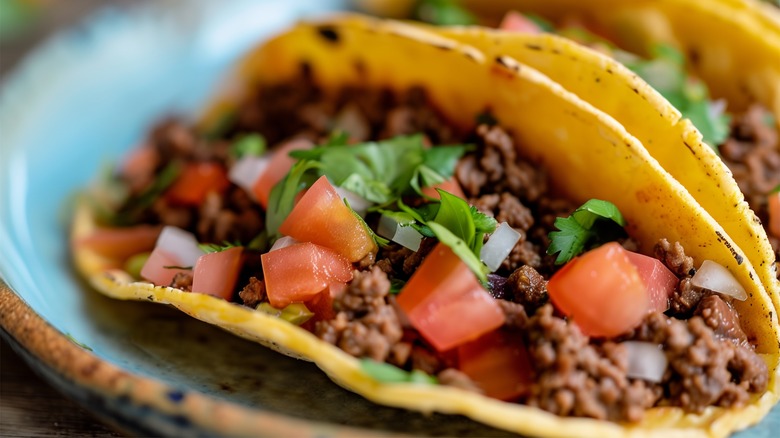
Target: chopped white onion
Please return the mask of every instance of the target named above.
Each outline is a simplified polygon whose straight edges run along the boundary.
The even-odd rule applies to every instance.
[[[496,229],[482,248],[480,252],[480,259],[487,265],[492,273],[498,269],[514,247],[521,238],[521,233],[515,230],[505,222],[502,222]]]
[[[346,199],[350,207],[361,216],[365,217],[367,211],[373,204],[372,202],[357,194],[349,190],[345,189],[341,187],[335,187],[335,189],[341,199]]]
[[[289,236],[283,236],[275,241],[271,248],[268,252],[283,248],[299,243],[299,241]]]
[[[253,195],[253,189],[254,185],[269,164],[270,156],[255,156],[247,155],[242,158],[232,166],[228,174],[229,180],[245,190],[248,194]]]
[[[734,276],[723,266],[711,260],[705,260],[690,281],[693,286],[733,297],[738,300],[743,301],[747,300],[747,294],[744,288]]]
[[[634,341],[627,341],[622,344],[626,346],[628,353],[628,366],[627,375],[628,377],[641,379],[653,382],[660,382],[668,366],[668,361],[666,356],[660,346],[654,343]]]
[[[181,266],[194,266],[198,258],[205,253],[198,247],[198,242],[195,236],[191,233],[177,227],[171,226],[165,226],[157,240],[156,245],[168,254],[176,259]]]
[[[415,252],[419,250],[420,244],[423,236],[411,226],[399,223],[395,218],[383,214],[380,219],[377,234],[393,241]]]

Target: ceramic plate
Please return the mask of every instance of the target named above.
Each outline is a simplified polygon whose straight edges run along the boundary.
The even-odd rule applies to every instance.
[[[68,255],[66,238],[71,197],[109,163],[115,162],[143,137],[151,123],[170,114],[193,116],[208,98],[231,63],[258,40],[284,28],[297,19],[346,6],[342,0],[229,1],[155,2],[129,11],[105,10],[81,26],[47,42],[7,78],[0,96],[0,274],[12,291],[0,286],[0,322],[17,349],[46,379],[117,427],[136,435],[362,436],[396,434],[471,436],[509,436],[458,416],[424,415],[376,406],[330,382],[315,366],[279,355],[161,306],[143,303],[111,301],[86,287],[74,273]],[[780,410],[776,409],[762,425],[738,436],[742,438],[769,437],[772,428],[780,427]]]

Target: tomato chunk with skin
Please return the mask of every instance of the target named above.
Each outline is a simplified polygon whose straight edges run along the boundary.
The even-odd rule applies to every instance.
[[[200,206],[210,192],[223,193],[229,185],[229,181],[225,169],[220,164],[212,162],[197,162],[187,164],[171,187],[166,192],[165,196],[171,203],[186,206]]]
[[[306,192],[301,198],[279,228],[280,233],[300,241],[311,242],[331,249],[345,257],[351,262],[358,262],[370,253],[377,251],[377,246],[362,222],[345,204],[327,178],[323,176],[318,179]]]
[[[649,298],[649,312],[663,312],[669,309],[669,300],[675,289],[679,283],[679,279],[659,260],[653,257],[648,256],[628,251],[626,251],[627,256],[636,268],[646,287]]]
[[[439,184],[432,186],[426,187],[421,190],[423,194],[430,197],[434,199],[439,199],[440,196],[436,189],[440,189],[445,191],[458,197],[465,200],[466,197],[459,184],[455,179],[455,177],[453,177]]]
[[[229,301],[232,297],[241,267],[241,260],[243,251],[243,247],[235,247],[222,251],[203,255],[197,259],[193,272],[192,291],[206,294],[225,299]]]
[[[289,153],[295,150],[303,150],[312,148],[314,144],[310,141],[305,139],[296,139],[285,143],[277,149],[273,151],[268,164],[258,178],[253,187],[253,194],[263,208],[267,208],[271,191],[276,184],[284,178],[296,161],[295,159],[289,156]]]
[[[445,351],[474,339],[503,325],[505,317],[497,302],[485,291],[469,268],[446,245],[439,243],[426,258],[404,287],[398,296],[397,303],[406,314],[412,326],[420,332],[423,337],[439,351]]]
[[[152,250],[162,229],[162,226],[142,225],[119,228],[97,228],[91,234],[80,239],[76,242],[76,246],[87,248],[105,257],[117,260],[124,260],[136,254]]]
[[[272,306],[281,309],[294,302],[304,302],[311,299],[324,290],[332,283],[346,283],[352,279],[352,264],[342,256],[332,250],[309,242],[293,245],[263,254],[261,259],[267,295]]]
[[[610,242],[570,261],[565,267],[553,275],[547,285],[549,295],[554,305],[575,322],[586,335],[597,337],[613,337],[623,333],[637,326],[648,311],[650,304],[649,295],[639,272],[629,258],[625,249],[616,242]]]
[[[192,270],[173,268],[180,267],[180,261],[174,256],[163,249],[156,247],[152,252],[141,270],[140,274],[142,278],[149,281],[158,286],[169,286],[177,273],[190,273]]]
[[[513,10],[506,13],[499,27],[501,30],[524,33],[537,34],[542,33],[541,28],[535,23],[524,15],[516,11]]]
[[[528,392],[533,382],[533,372],[526,348],[520,332],[500,329],[484,335],[476,340],[458,347],[458,368],[483,390],[486,396],[506,401],[511,401]]]
[[[775,237],[780,238],[780,192],[768,194],[769,225],[768,226],[769,233]]]

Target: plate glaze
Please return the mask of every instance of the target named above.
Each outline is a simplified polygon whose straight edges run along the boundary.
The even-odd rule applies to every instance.
[[[75,274],[68,258],[67,235],[70,196],[92,180],[104,164],[115,162],[143,137],[152,122],[170,114],[193,116],[212,93],[232,61],[256,42],[302,17],[346,6],[343,0],[229,1],[188,1],[186,9],[176,0],[155,3],[126,12],[106,9],[81,26],[50,40],[8,77],[0,96],[0,274],[14,292],[0,287],[0,323],[11,336],[14,347],[51,383],[124,431],[137,435],[361,436],[395,434],[466,436],[511,436],[507,433],[484,426],[458,416],[425,415],[374,405],[330,382],[313,364],[287,358],[158,305],[111,300],[89,289]],[[780,411],[776,408],[760,426],[738,435],[743,438],[769,437],[774,426],[780,427]]]

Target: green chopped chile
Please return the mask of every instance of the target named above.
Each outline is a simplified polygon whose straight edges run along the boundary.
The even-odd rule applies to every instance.
[[[422,371],[416,370],[409,372],[387,363],[379,362],[369,359],[360,359],[361,369],[367,374],[376,380],[385,383],[405,383],[428,384],[435,385],[439,382],[435,377],[428,375]]]

